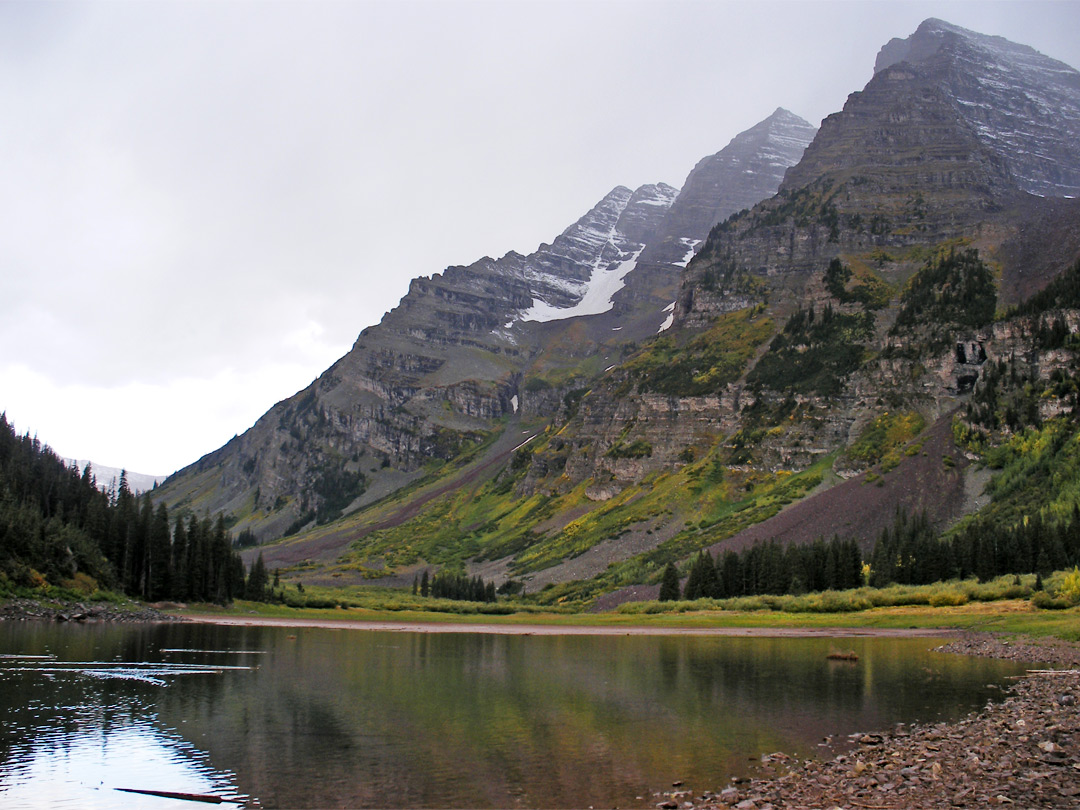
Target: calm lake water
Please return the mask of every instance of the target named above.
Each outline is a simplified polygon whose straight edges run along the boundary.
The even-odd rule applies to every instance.
[[[680,780],[695,791],[716,790],[756,767],[751,759],[776,750],[806,756],[822,753],[822,737],[891,727],[894,723],[954,719],[1001,696],[1007,677],[1024,671],[1024,665],[933,653],[934,639],[820,639],[689,637],[514,636],[197,625],[90,626],[0,622],[0,806],[6,808],[199,807],[188,801],[117,792],[117,788],[215,795],[249,807],[652,807],[655,792]],[[837,646],[857,652],[858,663],[831,661],[825,655]]]

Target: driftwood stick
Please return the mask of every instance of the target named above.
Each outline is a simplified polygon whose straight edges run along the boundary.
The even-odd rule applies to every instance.
[[[220,804],[224,801],[222,797],[213,795],[141,789],[115,788],[116,791],[166,798],[216,804]]]

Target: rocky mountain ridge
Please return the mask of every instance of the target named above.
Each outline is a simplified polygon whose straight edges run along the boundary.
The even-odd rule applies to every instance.
[[[1041,196],[1070,197],[1080,196],[1080,173],[1074,157],[1080,152],[1080,77],[1075,69],[1023,45],[970,31],[936,19],[929,19],[906,39],[894,39],[880,50],[875,66],[875,74],[901,63],[927,66],[948,90],[955,109],[981,139],[1009,165],[1014,181],[1024,191]]]
[[[381,497],[416,479],[428,462],[451,458],[523,409],[535,414],[566,394],[559,381],[546,392],[523,386],[526,375],[567,376],[559,369],[570,368],[572,386],[621,358],[620,347],[653,335],[670,319],[671,304],[684,267],[714,222],[773,192],[814,133],[809,124],[780,109],[693,170],[683,193],[665,184],[616,188],[550,243],[525,256],[514,252],[413,280],[407,295],[378,325],[364,329],[350,351],[301,393],[272,407],[249,431],[169,479],[160,497],[172,507],[191,506],[224,512],[268,539]],[[728,199],[713,198],[718,183],[728,189]]]
[[[686,264],[692,256],[692,240],[701,240],[715,226],[732,214],[751,207],[775,193],[787,170],[798,163],[807,146],[813,139],[817,129],[798,116],[781,107],[766,119],[735,137],[723,150],[699,161],[687,177],[664,222],[658,239],[648,245],[642,260]]]
[[[890,413],[917,414],[922,425],[946,416],[973,390],[987,361],[1001,361],[1001,333],[1030,333],[1032,327],[1001,324],[986,332],[996,307],[1012,304],[1024,278],[1029,293],[1080,256],[1075,236],[1080,206],[1031,196],[995,120],[976,128],[949,84],[962,72],[971,86],[993,85],[1005,71],[1017,96],[1038,99],[1073,82],[1031,49],[995,42],[931,20],[911,39],[888,44],[867,87],[851,95],[843,111],[827,118],[800,162],[788,171],[778,195],[716,226],[683,277],[670,338],[615,370],[582,400],[575,418],[560,432],[557,449],[539,450],[521,492],[569,492],[585,481],[589,497],[601,502],[620,497],[657,475],[708,455],[743,477],[798,474],[839,453]],[[917,306],[910,294],[916,277],[931,280],[932,296],[986,301],[980,322],[950,308],[930,317],[903,315]],[[1039,367],[1059,368],[1075,358],[1046,361],[1030,340],[1007,344]],[[849,477],[865,471],[871,461],[841,454],[833,464],[834,474]],[[1056,176],[1067,176],[1080,165],[1080,152],[1045,150],[1056,155]],[[1044,125],[1038,118],[1013,118],[1007,126],[1030,125],[1036,140]],[[1031,258],[1038,252],[1058,257],[1052,272]]]
[[[872,80],[826,121],[771,198],[718,215],[711,171],[752,178],[758,170],[731,153],[753,138],[740,136],[722,157],[701,161],[662,216],[648,216],[673,196],[663,186],[614,190],[590,215],[532,256],[510,255],[415,281],[409,296],[311,388],[284,404],[270,438],[212,460],[203,472],[218,493],[218,477],[240,467],[237,490],[256,506],[228,505],[234,516],[277,534],[276,514],[320,523],[348,476],[360,474],[365,492],[350,510],[415,479],[431,460],[457,458],[452,470],[427,488],[416,510],[405,494],[265,552],[286,567],[316,559],[336,577],[357,576],[401,585],[423,566],[464,565],[488,578],[522,577],[552,600],[584,599],[625,586],[651,588],[663,566],[705,548],[719,550],[771,536],[804,543],[809,527],[829,526],[867,545],[897,508],[926,503],[938,527],[987,504],[973,457],[1043,423],[1075,419],[1080,298],[1070,293],[1029,312],[1006,317],[1010,307],[1080,271],[1080,206],[1038,179],[1067,177],[1080,166],[1076,150],[1052,148],[1044,121],[1034,114],[1001,118],[974,112],[1008,76],[1009,97],[1072,99],[1071,77],[1029,50],[929,20],[911,38],[887,44]],[[1038,176],[1007,145],[1017,126],[1038,143],[1044,172]],[[511,414],[530,429],[506,431],[481,463],[468,451]],[[265,470],[274,469],[298,500],[267,509]],[[776,112],[776,130],[757,143],[758,167],[773,164],[785,114]],[[584,303],[601,287],[603,308]]]

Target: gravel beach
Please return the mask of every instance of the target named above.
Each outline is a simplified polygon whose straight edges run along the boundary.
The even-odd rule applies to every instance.
[[[107,602],[50,603],[34,599],[17,598],[0,603],[0,621],[112,622],[121,623],[175,622],[184,620],[152,607],[132,602],[119,605]]]
[[[854,748],[829,760],[795,762],[780,752],[762,759],[782,772],[774,778],[758,778],[734,784],[718,792],[698,794],[682,786],[659,797],[658,807],[713,810],[768,810],[772,808],[960,808],[1003,805],[1021,808],[1061,808],[1080,806],[1080,646],[1054,640],[1004,639],[988,634],[967,633],[938,649],[944,653],[986,656],[1032,662],[1032,670],[1012,687],[1003,702],[991,704],[959,722],[899,727],[887,732],[870,732],[853,736]]]

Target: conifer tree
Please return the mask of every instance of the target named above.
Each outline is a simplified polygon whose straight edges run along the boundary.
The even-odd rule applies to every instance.
[[[674,564],[669,562],[665,568],[663,574],[658,598],[661,601],[674,601],[679,599],[680,591],[680,584],[678,572]]]
[[[247,580],[245,591],[245,597],[250,600],[255,601],[264,601],[266,596],[266,590],[269,579],[261,551],[252,565]]]
[[[172,593],[172,554],[169,521],[166,505],[162,502],[155,510],[151,524],[147,546],[146,568],[147,572],[147,585],[146,598],[153,600],[161,600]]]

